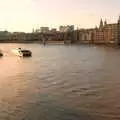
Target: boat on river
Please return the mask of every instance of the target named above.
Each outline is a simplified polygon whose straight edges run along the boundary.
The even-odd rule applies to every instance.
[[[2,51],[0,49],[0,57],[4,56],[3,55]]]
[[[29,50],[18,48],[16,48],[12,50],[12,53],[18,56],[23,57],[31,57],[32,56],[32,52]]]

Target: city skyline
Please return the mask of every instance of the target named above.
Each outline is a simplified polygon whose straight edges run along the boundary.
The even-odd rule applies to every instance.
[[[77,26],[81,28],[92,28],[96,26],[94,25],[98,25],[101,18],[106,19],[110,23],[116,22],[117,19],[120,14],[119,11],[119,5],[120,1],[118,0],[110,0],[112,1],[106,0],[91,0],[93,1],[87,0],[58,0],[60,1],[52,0],[20,0],[22,1],[17,0],[13,0],[9,1],[5,0],[1,1],[0,8],[1,17],[0,22],[0,30],[17,31],[31,32],[33,27],[34,28],[36,29],[43,26],[47,26],[51,28],[57,28],[61,25],[73,25]]]

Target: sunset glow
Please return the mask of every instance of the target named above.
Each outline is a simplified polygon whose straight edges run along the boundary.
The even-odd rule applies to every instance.
[[[97,24],[99,24],[99,22],[101,18],[106,19],[109,21],[107,22],[112,22],[116,21],[119,15],[120,8],[119,7],[120,1],[118,0],[9,0],[1,0],[0,3],[0,12],[1,16],[0,23],[0,30],[6,30],[6,29],[10,31],[20,31],[31,32],[32,28],[37,28],[41,26],[56,27],[60,26],[58,25],[63,25],[72,24],[77,26],[86,28],[93,27]]]

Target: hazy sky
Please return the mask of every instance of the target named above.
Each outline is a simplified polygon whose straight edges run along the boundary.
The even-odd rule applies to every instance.
[[[0,0],[0,30],[19,31],[23,31],[27,32],[31,31],[33,27],[38,28],[41,26],[57,27],[60,25],[74,24],[82,28],[84,28],[94,27],[97,23],[98,25],[101,18],[105,19],[105,18],[110,22],[116,22],[120,13],[120,0]]]

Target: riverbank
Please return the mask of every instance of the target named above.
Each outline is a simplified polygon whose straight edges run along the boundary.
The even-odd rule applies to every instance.
[[[118,45],[114,43],[85,43],[81,42],[83,43],[79,42],[75,42],[73,43],[61,41],[46,41],[45,44],[48,45],[46,44],[51,45],[65,45],[63,44],[67,45],[65,44],[70,45],[90,45],[95,46],[93,45],[98,46],[103,46],[114,47],[118,47]],[[43,42],[41,41],[0,41],[0,43],[17,43],[15,44],[19,43],[17,44],[24,44],[22,43],[27,44],[32,44],[36,43],[39,44],[43,44]]]
[[[24,43],[28,44],[35,43],[42,43],[39,41],[0,41],[0,43]]]

